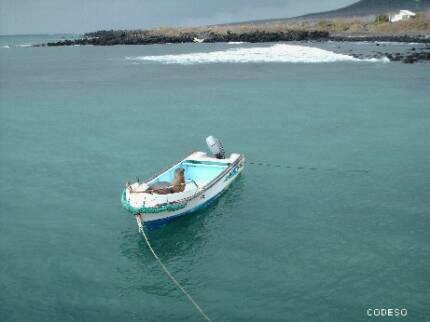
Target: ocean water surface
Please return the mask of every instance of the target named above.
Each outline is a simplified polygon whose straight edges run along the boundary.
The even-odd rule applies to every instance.
[[[368,308],[406,308],[408,313],[401,321],[425,321],[429,319],[430,283],[430,63],[408,65],[380,59],[353,58],[350,53],[370,54],[377,50],[406,51],[423,45],[410,44],[330,43],[258,44],[193,44],[138,46],[32,48],[24,45],[57,39],[62,36],[9,36],[0,38],[0,321],[200,321],[200,316],[160,269],[137,232],[134,218],[120,207],[120,195],[126,181],[149,176],[191,152],[206,149],[204,138],[211,134],[223,140],[226,151],[246,154],[247,164],[244,173],[220,199],[204,211],[182,218],[148,234],[159,257],[214,321],[376,321],[365,314]]]

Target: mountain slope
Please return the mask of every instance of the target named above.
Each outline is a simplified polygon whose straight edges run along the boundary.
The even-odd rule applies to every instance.
[[[346,7],[330,11],[308,14],[296,17],[288,18],[265,19],[222,24],[220,25],[255,24],[303,20],[316,20],[330,18],[347,17],[356,17],[374,15],[386,13],[397,12],[398,10],[405,9],[413,11],[423,11],[430,10],[430,0],[361,0]]]
[[[346,17],[358,16],[375,15],[383,13],[394,12],[403,9],[414,11],[424,11],[430,9],[430,0],[360,0],[352,5],[332,11],[310,14],[291,19],[318,19],[323,18]]]

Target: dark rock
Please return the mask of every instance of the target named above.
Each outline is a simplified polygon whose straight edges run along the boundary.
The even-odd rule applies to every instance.
[[[116,45],[120,44],[131,45],[162,44],[163,43],[191,43],[195,37],[200,38],[205,38],[205,42],[217,42],[240,41],[256,43],[257,42],[296,41],[309,41],[314,40],[318,41],[325,40],[329,37],[329,33],[324,31],[291,30],[283,31],[270,31],[260,30],[249,32],[240,33],[227,32],[226,34],[222,33],[216,33],[212,31],[207,31],[204,35],[195,33],[184,33],[180,31],[175,35],[159,34],[152,33],[148,31],[134,31],[108,30],[85,34],[83,38],[74,40],[65,40],[46,44],[49,46],[68,46],[77,44],[84,45],[95,45],[99,46],[108,45]]]
[[[430,39],[419,35],[418,36],[398,35],[376,35],[368,34],[363,36],[345,35],[347,36],[337,35],[329,36],[328,39],[330,40],[337,41],[362,42],[360,41],[381,42],[405,42],[430,43]],[[378,46],[379,44],[375,44]]]
[[[417,60],[415,57],[411,56],[408,56],[406,57],[401,61],[404,63],[408,64],[412,64],[418,61]]]

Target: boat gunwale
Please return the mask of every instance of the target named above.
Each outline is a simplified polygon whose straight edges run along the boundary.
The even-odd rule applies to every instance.
[[[206,191],[214,185],[228,173],[233,168],[243,159],[243,155],[239,153],[239,157],[227,167],[216,177],[212,180],[206,185],[202,187],[202,191],[204,190]]]

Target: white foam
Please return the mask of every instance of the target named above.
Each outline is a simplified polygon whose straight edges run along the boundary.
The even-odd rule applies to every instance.
[[[380,62],[384,59],[359,59],[348,55],[336,53],[318,48],[305,46],[281,44],[277,44],[269,47],[234,48],[220,51],[204,52],[170,55],[148,56],[126,57],[127,60],[140,61],[146,61],[157,62],[165,64],[181,64],[185,65],[196,64],[223,63],[324,63],[345,61],[349,62],[354,61]]]
[[[2,48],[7,49],[11,48],[10,47],[9,45],[5,45],[3,46],[2,47]]]
[[[420,43],[414,42],[404,43],[406,42],[386,41],[377,41],[374,43],[379,44],[396,45],[401,45],[399,46],[408,45],[420,45]]]
[[[15,47],[19,47],[24,48],[30,47],[33,45],[31,44],[19,44],[15,45]]]
[[[236,45],[246,43],[242,41],[231,41],[227,43],[230,44]]]

